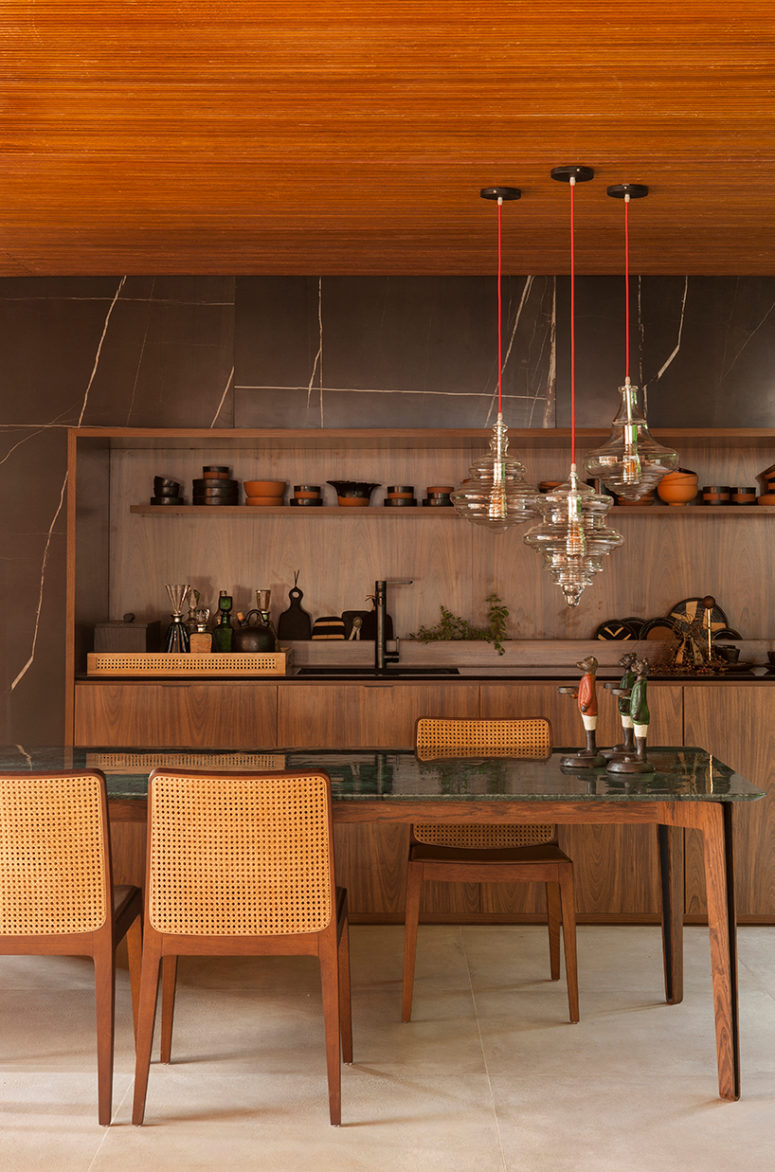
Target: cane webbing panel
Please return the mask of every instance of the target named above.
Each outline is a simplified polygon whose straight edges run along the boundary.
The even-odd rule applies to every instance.
[[[447,756],[479,755],[530,758],[547,758],[551,752],[551,726],[546,718],[478,720],[421,718],[416,722],[415,751],[420,759],[427,760]]]
[[[0,935],[45,935],[95,931],[104,925],[106,914],[106,855],[103,831],[103,782],[98,774],[56,776],[6,775],[0,779]]]
[[[503,848],[541,844],[551,841],[555,835],[553,825],[499,824],[480,824],[414,824],[412,829],[415,840],[423,844],[470,849]]]
[[[196,935],[276,935],[321,931],[332,917],[330,797],[326,774],[284,775],[181,775],[170,770],[153,774],[149,787],[149,921],[159,932]]]
[[[546,718],[479,720],[419,718],[416,725],[416,755],[425,761],[446,756],[471,756],[543,758],[551,754],[551,726]],[[554,836],[553,825],[495,824],[415,824],[412,829],[415,840],[425,844],[473,849],[518,847],[549,842]]]

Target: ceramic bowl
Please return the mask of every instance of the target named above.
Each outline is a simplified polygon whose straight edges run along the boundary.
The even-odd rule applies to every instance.
[[[670,505],[678,506],[687,504],[697,496],[698,488],[698,479],[697,474],[684,470],[679,470],[666,474],[658,483],[656,489],[657,494],[661,500]]]
[[[245,503],[251,506],[276,507],[283,504],[282,497],[272,496],[262,496],[247,496]]]
[[[243,482],[246,496],[255,497],[277,497],[283,495],[287,486],[287,482],[283,481],[257,481],[247,480]]]
[[[326,481],[336,490],[339,504],[355,500],[364,501],[368,504],[371,493],[381,485],[376,483],[341,480],[333,481]]]

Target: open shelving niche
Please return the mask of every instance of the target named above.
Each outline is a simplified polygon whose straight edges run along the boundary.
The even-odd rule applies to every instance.
[[[377,489],[371,507],[358,509],[231,506],[154,506],[141,502],[159,473],[181,480],[200,475],[202,463],[230,463],[235,479],[268,478],[307,483],[345,478],[415,484],[418,498],[428,483],[461,483],[471,461],[487,451],[491,430],[361,429],[150,429],[84,428],[71,431],[70,628],[83,630],[132,610],[140,621],[165,614],[164,581],[188,580],[207,561],[208,591],[238,583],[272,586],[273,609],[282,611],[294,568],[301,566],[306,609],[315,617],[365,606],[365,594],[376,578],[413,575],[420,586],[393,593],[389,606],[400,636],[437,621],[440,603],[476,621],[493,584],[510,608],[513,642],[573,643],[590,637],[598,623],[617,615],[665,613],[680,598],[709,591],[730,611],[730,624],[756,639],[769,639],[761,590],[765,575],[762,533],[752,518],[768,522],[773,508],[760,506],[613,506],[609,523],[622,527],[626,539],[575,613],[566,609],[536,556],[521,544],[522,526],[498,536],[464,523],[453,508],[384,509]],[[694,467],[703,483],[757,484],[761,470],[775,459],[775,429],[654,429],[655,438],[677,448],[682,465]],[[565,478],[569,466],[569,429],[511,430],[509,450],[527,465],[527,482]],[[608,429],[577,430],[578,459],[608,436]],[[235,598],[235,609],[249,609],[249,604]],[[172,555],[189,550],[188,562]],[[161,515],[178,524],[156,523]],[[671,518],[664,528],[653,519]],[[730,522],[746,518],[743,528]]]

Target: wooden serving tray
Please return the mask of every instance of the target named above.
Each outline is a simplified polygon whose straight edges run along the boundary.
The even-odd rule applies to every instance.
[[[218,677],[243,676],[285,675],[292,653],[287,648],[278,652],[268,653],[213,653],[201,654],[179,653],[111,653],[95,652],[87,654],[87,676],[121,676]]]

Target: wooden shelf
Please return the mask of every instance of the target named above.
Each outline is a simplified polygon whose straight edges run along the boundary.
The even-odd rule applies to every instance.
[[[347,518],[402,515],[417,518],[452,518],[460,516],[453,507],[424,507],[420,505],[408,508],[383,507],[379,505],[357,508],[335,506],[297,507],[286,505],[274,507],[239,505],[191,505],[155,506],[149,505],[130,505],[130,513],[144,515],[187,515],[210,516],[214,514],[246,517],[275,516],[335,516]],[[619,515],[666,516],[733,515],[767,515],[775,513],[775,506],[680,506],[613,506],[608,515],[610,519]]]

